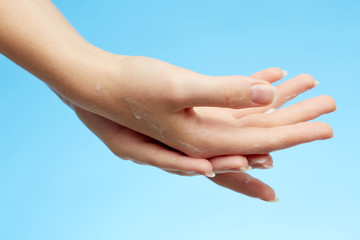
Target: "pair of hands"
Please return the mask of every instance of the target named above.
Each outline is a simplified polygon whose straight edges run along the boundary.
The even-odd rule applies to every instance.
[[[167,171],[183,175],[205,175],[218,184],[247,195],[270,201],[275,200],[275,194],[270,187],[243,172],[251,167],[267,168],[272,166],[271,152],[307,142],[332,137],[332,130],[329,125],[319,122],[306,122],[321,115],[335,110],[335,103],[329,96],[322,96],[304,101],[281,110],[273,111],[292,98],[317,84],[310,75],[300,75],[279,85],[275,88],[270,85],[283,77],[283,71],[275,68],[264,70],[249,77],[237,76],[212,77],[199,74],[158,60],[142,57],[132,57],[115,55],[101,50],[90,44],[77,33],[49,0],[38,0],[28,1],[12,0],[3,2],[0,11],[0,52],[45,82],[66,102],[73,108],[81,120],[119,157],[158,167]]]
[[[269,152],[290,147],[299,144],[332,137],[332,128],[323,122],[306,122],[321,115],[334,111],[337,105],[330,96],[321,96],[307,100],[279,110],[282,105],[300,94],[316,86],[317,82],[309,75],[303,74],[279,84],[273,91],[274,95],[260,99],[261,104],[252,102],[251,86],[259,84],[272,88],[271,84],[283,78],[285,72],[277,68],[270,68],[254,74],[250,77],[235,76],[223,77],[209,77],[156,60],[142,57],[121,57],[111,69],[116,71],[108,71],[109,77],[96,83],[96,94],[100,97],[98,102],[91,101],[82,105],[89,106],[87,110],[79,106],[76,102],[68,101],[84,124],[100,138],[114,154],[123,159],[130,159],[137,163],[155,166],[171,173],[182,175],[204,175],[217,184],[249,196],[269,201],[275,201],[275,194],[272,188],[244,172],[253,168],[260,168],[264,169],[272,167],[272,159]]]

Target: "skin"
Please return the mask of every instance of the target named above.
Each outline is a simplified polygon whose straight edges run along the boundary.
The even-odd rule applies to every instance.
[[[131,159],[139,163],[152,165],[174,173],[211,175],[215,172],[234,171],[241,173],[220,174],[212,180],[221,185],[250,196],[258,197],[265,200],[273,200],[274,196],[259,193],[257,185],[271,192],[261,184],[241,172],[250,165],[260,167],[265,165],[256,163],[256,159],[262,158],[270,164],[268,153],[304,143],[332,137],[332,128],[323,122],[306,122],[334,110],[335,102],[328,96],[318,97],[269,114],[264,113],[270,109],[277,108],[294,96],[313,87],[316,83],[310,75],[301,75],[274,88],[270,84],[283,77],[281,69],[269,69],[250,76],[224,76],[216,77],[203,75],[159,60],[143,57],[122,56],[106,52],[86,42],[70,25],[48,0],[1,0],[0,17],[0,51],[5,55],[49,85],[59,96],[73,108],[81,120],[118,156],[124,159]],[[238,186],[253,186],[248,183],[256,183],[251,189]]]
[[[80,109],[74,109],[79,117],[114,153],[124,159],[133,159],[135,163],[150,165],[158,167],[172,173],[187,176],[192,176],[200,174],[200,167],[203,162],[196,158],[192,158],[171,150],[153,139],[132,130],[126,128],[99,116],[93,114]],[[330,96],[322,96],[306,100],[283,109],[267,114],[265,112],[273,108],[278,108],[287,101],[291,99],[290,96],[298,95],[305,91],[309,90],[315,86],[315,81],[310,75],[302,74],[277,86],[279,94],[277,101],[270,105],[261,109],[255,108],[237,110],[213,108],[205,108],[200,110],[212,115],[221,115],[221,120],[235,121],[242,124],[252,124],[255,126],[260,126],[264,125],[275,126],[279,124],[294,123],[310,120],[320,115],[334,111],[337,106]],[[248,167],[265,169],[273,167],[273,160],[269,154],[263,154],[259,155],[237,155],[208,158],[212,165],[213,171],[217,173],[215,178],[208,178],[217,184],[248,196],[258,198],[267,201],[273,201],[276,199],[274,190],[269,186],[257,179],[252,177],[248,174],[244,173]],[[271,68],[255,74],[260,75],[269,81],[278,79],[274,78],[275,73],[281,70],[276,68]],[[127,156],[121,155],[127,150]],[[139,153],[140,147],[145,152]],[[289,110],[289,114],[283,114]],[[104,124],[103,128],[99,127]],[[240,123],[243,119],[244,123]],[[268,120],[263,121],[264,118]]]

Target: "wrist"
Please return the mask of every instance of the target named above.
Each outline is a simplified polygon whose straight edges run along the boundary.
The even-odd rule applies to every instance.
[[[89,44],[86,46],[78,47],[76,51],[73,51],[64,58],[58,63],[54,62],[53,71],[47,77],[46,82],[50,87],[54,89],[64,97],[80,107],[90,110],[97,105],[96,103],[104,100],[104,95],[102,90],[113,74],[113,69],[114,63],[118,57],[114,54],[102,50]]]

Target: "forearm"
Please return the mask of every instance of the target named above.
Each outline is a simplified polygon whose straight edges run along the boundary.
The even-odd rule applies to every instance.
[[[51,2],[47,0],[0,0],[0,52],[30,72],[67,97],[71,98],[80,95],[86,94],[87,89],[95,88],[95,82],[90,81],[94,76],[90,76],[90,71],[98,68],[99,72],[103,71],[102,66],[98,64],[107,62],[107,54],[91,45],[76,32]]]

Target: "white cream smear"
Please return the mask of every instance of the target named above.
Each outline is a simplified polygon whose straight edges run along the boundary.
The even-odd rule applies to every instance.
[[[202,150],[193,146],[190,144],[183,142],[179,140],[177,140],[177,144],[178,143],[183,146],[184,149],[186,149],[190,152],[194,154],[194,156],[199,156],[206,152],[206,150]]]
[[[251,181],[251,177],[250,176],[246,176],[245,184],[246,183],[247,184]]]
[[[151,111],[145,108],[138,103],[134,102],[135,101],[128,99],[124,99],[127,104],[129,108],[135,119],[146,125],[146,127],[147,127],[153,130],[160,138],[165,139],[166,139],[165,132],[165,128],[160,125],[156,120],[152,119],[150,115]],[[200,156],[207,152],[206,150],[197,148],[192,145],[185,142],[183,142],[179,140],[175,140],[178,144],[182,146],[182,149],[186,149],[186,151],[192,153],[191,155],[196,156]]]
[[[165,138],[164,133],[164,128],[160,126],[160,124],[150,117],[150,112],[152,112],[148,110],[139,104],[129,99],[125,99],[126,102],[131,112],[136,120],[141,120],[141,122],[151,129],[156,133],[162,138]]]
[[[100,95],[102,95],[101,92],[102,89],[106,87],[100,82],[99,81],[96,85],[96,89],[99,94],[100,92]]]
[[[276,110],[278,109],[276,108],[273,108],[269,109],[269,110],[264,113],[267,114],[277,111]]]

